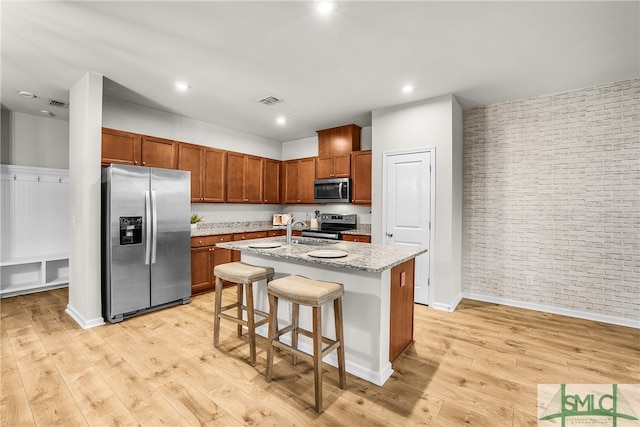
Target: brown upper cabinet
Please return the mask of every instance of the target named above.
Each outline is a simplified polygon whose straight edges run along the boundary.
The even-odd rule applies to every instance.
[[[333,156],[349,154],[353,151],[359,151],[361,147],[361,127],[353,124],[317,131],[318,137],[318,156],[321,157]]]
[[[229,203],[263,203],[263,174],[262,172],[263,162],[261,157],[232,152],[227,152],[227,175],[226,186],[227,196],[226,201]]]
[[[216,202],[220,203],[225,201],[226,156],[226,151],[192,144],[180,143],[178,150],[178,169],[191,172],[191,202]]]
[[[352,201],[354,204],[367,205],[371,205],[372,179],[372,154],[371,150],[366,150],[364,151],[358,151],[351,153],[352,173]]]
[[[350,154],[354,151],[359,151],[361,147],[361,128],[355,124],[351,124],[334,128],[317,131],[318,137],[318,142],[317,179],[332,178],[351,177],[352,173],[351,159]]]
[[[141,144],[142,136],[138,134],[107,128],[102,128],[102,152],[101,156],[102,165],[106,166],[113,163],[118,164],[139,165],[141,157]]]
[[[316,173],[316,157],[310,157],[308,158],[296,159],[283,162],[284,186],[284,203],[289,204],[314,204],[314,181]]]
[[[316,170],[317,172],[316,179],[335,178],[351,177],[351,158],[350,154],[341,155],[322,157],[318,157]]]
[[[178,146],[178,142],[176,141],[142,135],[141,162],[142,166],[153,167],[157,167],[171,169],[177,169]]]
[[[102,164],[107,165],[112,163],[158,167],[173,169],[177,169],[178,142],[159,138],[146,136],[107,128],[102,128]]]
[[[281,195],[282,183],[281,176],[282,162],[275,160],[265,158],[263,161],[263,186],[264,204],[280,204],[282,199]]]

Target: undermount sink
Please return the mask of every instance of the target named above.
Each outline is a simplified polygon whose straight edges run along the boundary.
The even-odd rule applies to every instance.
[[[323,240],[315,239],[305,239],[296,238],[292,239],[292,244],[297,244],[315,246],[325,246],[332,245],[338,243],[338,241]]]

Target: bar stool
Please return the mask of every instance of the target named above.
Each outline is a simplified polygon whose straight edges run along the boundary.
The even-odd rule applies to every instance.
[[[232,262],[214,266],[214,273],[216,277],[215,302],[214,333],[214,347],[219,348],[220,319],[228,320],[237,324],[237,337],[242,336],[243,326],[248,328],[250,349],[250,359],[252,366],[256,366],[256,348],[255,329],[269,321],[267,313],[254,309],[253,294],[253,283],[266,279],[268,283],[274,276],[274,269],[270,267],[256,266],[241,262]],[[237,297],[235,303],[222,307],[222,301],[223,279],[237,284]],[[229,315],[224,312],[233,308],[237,308],[236,316]],[[243,305],[243,285],[246,289],[246,305]],[[255,313],[265,318],[259,321],[255,321]],[[243,320],[243,311],[247,312],[247,320]]]
[[[269,298],[270,311],[269,336],[270,343],[267,354],[266,381],[270,382],[272,378],[274,349],[277,348],[293,354],[293,366],[297,363],[298,356],[313,360],[315,391],[315,408],[318,413],[323,412],[322,392],[322,359],[333,350],[337,350],[340,389],[346,389],[345,359],[342,314],[342,296],[344,292],[343,284],[313,280],[302,276],[292,275],[269,282],[267,287]],[[321,313],[322,305],[333,301],[334,306],[334,316],[336,341],[322,336],[322,324]],[[282,329],[278,329],[277,309],[279,297],[292,302],[292,313],[291,324]],[[312,332],[299,327],[299,305],[312,307],[313,328]],[[313,355],[298,350],[298,334],[302,334],[313,339]],[[279,337],[291,331],[291,346],[281,342]],[[329,345],[323,349],[323,343]]]

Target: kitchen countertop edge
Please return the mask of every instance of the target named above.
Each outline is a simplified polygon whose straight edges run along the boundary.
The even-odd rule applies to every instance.
[[[343,268],[347,268],[361,271],[378,273],[391,268],[427,252],[427,248],[419,248],[403,246],[392,246],[363,243],[340,241],[330,246],[331,249],[346,251],[350,255],[345,258],[330,259],[320,258],[312,258],[306,255],[310,252],[321,249],[327,249],[327,246],[316,246],[300,244],[285,245],[282,237],[267,238],[241,241],[219,243],[215,244],[218,247],[270,257],[286,259]],[[256,243],[263,243],[271,241],[283,244],[279,247],[270,249],[252,248],[249,246]]]

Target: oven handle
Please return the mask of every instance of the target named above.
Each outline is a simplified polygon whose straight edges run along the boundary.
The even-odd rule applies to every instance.
[[[302,231],[302,236],[305,237],[309,237],[322,238],[334,240],[340,240],[341,236],[339,233],[332,233],[312,232]]]

